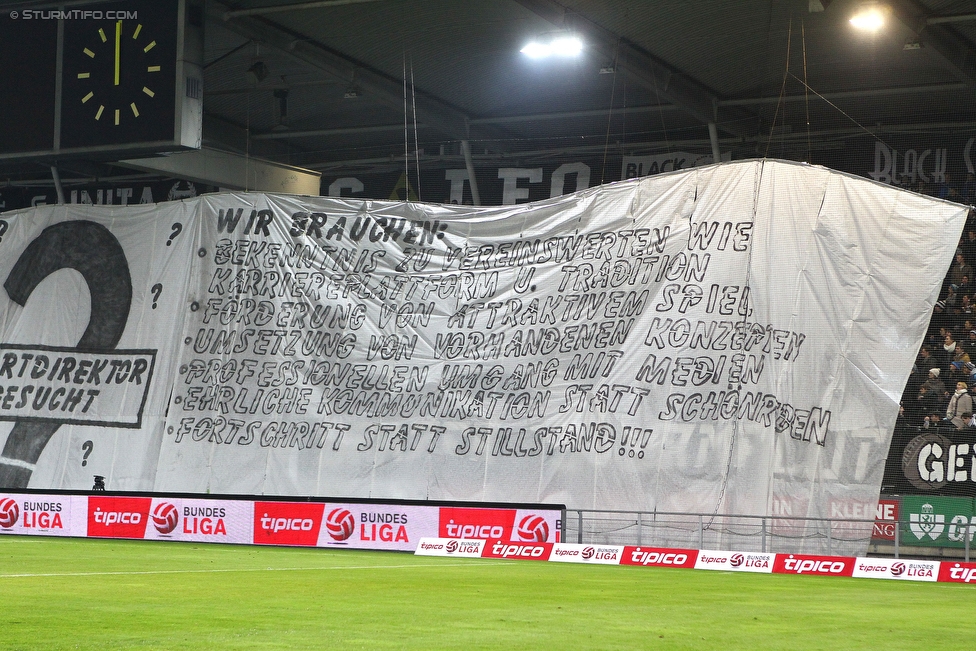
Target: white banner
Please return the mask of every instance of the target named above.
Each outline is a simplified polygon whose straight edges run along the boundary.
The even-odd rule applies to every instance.
[[[858,557],[853,569],[852,577],[935,582],[939,578],[941,562],[937,561],[909,559],[864,558]]]
[[[209,195],[173,204],[123,207],[61,206],[6,213],[1,224],[0,418],[14,420],[0,459],[0,487],[88,488],[92,474],[104,474],[109,489],[401,499],[567,503],[569,507],[770,514],[775,503],[795,516],[828,517],[830,502],[876,500],[900,394],[965,219],[966,208],[820,168],[769,160],[703,167],[594,188],[543,202],[490,208],[253,194]]]
[[[777,555],[773,553],[747,553],[727,551],[721,551],[699,550],[694,569],[732,571],[762,573],[772,573],[775,559]]]
[[[87,498],[82,496],[35,494],[0,494],[0,534],[59,536],[84,537],[86,533]]]
[[[422,538],[415,551],[415,555],[432,556],[442,556],[476,558],[481,558],[486,540],[471,540],[440,538]]]
[[[590,545],[567,543],[555,543],[550,557],[551,561],[561,562],[595,564],[606,564],[615,565],[620,564],[624,547],[615,545]]]

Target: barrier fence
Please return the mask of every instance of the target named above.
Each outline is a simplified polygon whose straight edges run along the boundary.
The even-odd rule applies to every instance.
[[[326,498],[286,498],[229,496],[163,495],[25,491],[0,494],[0,534],[159,539],[246,544],[280,544],[413,551],[421,537],[603,545],[624,545],[731,552],[929,558],[970,560],[976,520],[973,498],[908,496],[882,498],[876,505],[875,518],[812,518],[783,515],[763,516],[722,514],[573,509],[564,510],[561,505],[533,505],[330,500]]]
[[[960,558],[969,561],[976,522],[971,516],[938,514],[934,508],[900,517],[882,503],[878,512],[890,517],[873,519],[843,518],[832,519],[818,518],[692,513],[568,509],[563,529],[565,542],[593,545],[626,545],[764,553],[796,553],[850,556],[861,556],[866,552],[874,556]]]

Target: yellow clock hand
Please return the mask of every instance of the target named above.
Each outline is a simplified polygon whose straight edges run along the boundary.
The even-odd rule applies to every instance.
[[[122,20],[116,21],[115,38],[114,76],[114,85],[118,86],[120,82],[120,48],[121,34]]]

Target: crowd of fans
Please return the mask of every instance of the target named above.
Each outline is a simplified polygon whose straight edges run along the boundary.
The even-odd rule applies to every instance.
[[[904,189],[960,203],[971,206],[976,205],[976,174],[969,172],[961,185],[955,183],[950,172],[945,172],[942,179],[936,182],[927,182],[918,177],[914,180],[907,176],[902,176],[899,186]]]
[[[976,444],[976,319],[976,214],[976,210],[971,210],[951,266],[945,278],[922,346],[919,351],[902,396],[900,412],[895,425],[881,488],[882,494],[916,493],[918,489],[908,481],[904,467],[903,452],[911,440],[923,433],[939,433],[954,442]],[[919,188],[930,194],[972,206],[976,203],[976,176],[969,174],[964,185],[956,190],[949,181],[933,188]]]
[[[938,428],[950,432],[973,428],[976,433],[976,419],[974,415],[974,400],[976,396],[976,284],[976,211],[971,211],[952,264],[944,280],[939,299],[936,303],[927,333],[902,396],[899,426],[903,428],[922,429]],[[976,192],[976,184],[971,173],[963,190],[969,194]],[[950,190],[945,193],[947,198],[961,201],[963,193]]]

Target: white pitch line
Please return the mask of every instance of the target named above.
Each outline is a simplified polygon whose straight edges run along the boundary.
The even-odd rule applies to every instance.
[[[434,564],[392,565],[309,567],[267,568],[235,569],[166,570],[146,571],[79,572],[69,573],[34,573],[0,574],[0,579],[7,578],[62,577],[85,576],[114,576],[182,574],[250,572],[314,571],[337,570],[401,569],[418,568],[455,567],[471,567],[509,565],[508,563],[442,563]]]

